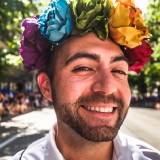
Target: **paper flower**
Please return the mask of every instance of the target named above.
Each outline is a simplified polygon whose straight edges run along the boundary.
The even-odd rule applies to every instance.
[[[51,41],[51,43],[55,44],[56,43],[62,43],[65,38],[70,35],[72,28],[73,23],[72,20],[71,14],[69,6],[66,1],[67,0],[56,0],[52,2],[51,3],[49,7],[48,7],[40,17],[38,21],[39,26],[40,24],[40,29],[41,33]]]
[[[136,47],[132,49],[131,49],[127,47],[124,48],[124,52],[126,57],[128,58],[129,62],[131,62],[131,66],[129,68],[130,71],[135,71],[136,73],[140,73],[140,70],[145,67],[143,66],[150,60],[151,56],[151,53],[152,55],[153,51],[148,43],[144,40],[143,40],[141,45]]]
[[[70,0],[70,4],[73,11],[74,18],[75,24],[71,35],[84,34],[91,31],[97,33],[98,37],[102,39],[106,39],[108,36],[108,27],[109,26],[105,25],[109,23],[109,15],[111,8],[113,5],[112,0],[80,0],[76,1],[74,0]]]
[[[138,46],[141,45],[143,39],[148,38],[151,36],[149,32],[148,33],[148,28],[144,26],[144,23],[142,18],[140,9],[136,8],[134,4],[133,4],[131,0],[117,0],[117,3],[115,3],[114,10],[114,11],[110,18],[109,29],[109,34],[116,43],[120,45],[130,47],[128,48],[133,48]]]
[[[43,68],[45,69],[47,64],[47,56],[50,49],[52,45],[59,45],[65,41],[69,36],[76,35],[82,35],[87,33],[92,32],[96,33],[99,38],[103,40],[107,39],[109,37],[122,48],[125,55],[131,63],[129,70],[139,73],[140,71],[149,60],[153,51],[148,43],[147,43],[146,39],[151,36],[148,30],[145,26],[142,18],[140,9],[136,8],[132,0],[118,0],[114,3],[110,0],[57,0],[53,0],[49,6],[39,17],[25,19],[22,25],[25,29],[23,33],[24,38],[21,43],[20,53],[23,59],[24,64],[28,69],[30,71]]]
[[[29,72],[34,70],[41,69],[46,67],[47,55],[48,52],[51,46],[51,45],[48,40],[44,37],[43,37],[39,31],[39,26],[37,23],[37,21],[39,17],[38,16],[34,18],[28,18],[23,21],[22,26],[24,27],[24,31],[23,34],[24,38],[21,40],[21,44],[20,53],[23,59],[23,63],[26,68],[27,68]]]

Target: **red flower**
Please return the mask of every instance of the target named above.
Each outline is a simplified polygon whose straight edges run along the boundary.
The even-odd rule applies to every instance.
[[[136,47],[132,49],[130,48],[124,47],[124,53],[125,55],[128,59],[131,65],[130,65],[129,69],[130,71],[134,71],[138,74],[143,67],[144,69],[144,65],[150,60],[151,56],[151,55],[153,52],[153,50],[152,50],[150,45],[144,40],[143,40],[141,45]]]

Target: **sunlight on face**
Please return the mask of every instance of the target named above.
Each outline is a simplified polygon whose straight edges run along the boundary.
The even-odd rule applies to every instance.
[[[53,103],[57,116],[58,123],[63,131],[70,127],[70,134],[75,132],[84,138],[91,141],[96,142],[101,142],[110,141],[114,139],[118,131],[124,120],[128,110],[131,96],[130,93],[130,88],[128,84],[128,80],[127,76],[128,70],[128,64],[124,56],[122,51],[117,44],[116,44],[109,39],[103,41],[99,39],[95,33],[88,33],[82,36],[77,36],[68,38],[67,42],[59,49],[59,55],[57,51],[56,57],[53,82],[51,82],[52,86]]]

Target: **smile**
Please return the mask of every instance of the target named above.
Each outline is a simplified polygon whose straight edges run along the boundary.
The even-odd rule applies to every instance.
[[[112,113],[114,108],[112,107],[104,107],[106,108],[102,107],[91,107],[89,106],[85,108],[89,111],[99,112],[104,113]]]

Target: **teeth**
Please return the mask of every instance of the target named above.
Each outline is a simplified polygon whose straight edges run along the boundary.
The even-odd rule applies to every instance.
[[[87,110],[92,111],[100,112],[105,113],[109,113],[113,112],[113,107],[109,107],[105,108],[101,107],[89,107],[88,105]]]

